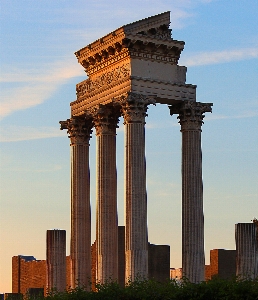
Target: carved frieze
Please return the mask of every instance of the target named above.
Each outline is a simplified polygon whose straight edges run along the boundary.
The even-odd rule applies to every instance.
[[[154,53],[150,51],[151,52],[144,51],[146,52],[140,51],[135,51],[134,49],[130,51],[131,58],[136,58],[151,61],[155,61],[169,63],[175,65],[178,63],[179,56],[177,56],[173,53],[169,55],[168,53]]]
[[[94,79],[95,80],[89,79],[88,79],[76,85],[77,98],[79,98],[83,97],[88,94],[103,87],[107,87],[112,84],[115,84],[122,79],[126,78],[130,76],[130,63],[126,63],[122,65],[110,70],[110,71],[103,73],[99,76]]]
[[[212,112],[212,103],[204,103],[189,101],[184,101],[179,104],[174,104],[176,105],[169,106],[170,112],[171,115],[175,114],[179,114],[178,115],[179,122],[181,126],[181,131],[192,130],[201,130],[201,127],[203,123],[204,115],[205,112]]]
[[[61,121],[59,122],[61,126],[60,127],[61,130],[67,129],[68,137],[70,138],[71,144],[72,145],[89,143],[89,139],[91,138],[92,128],[93,126],[92,121],[90,118],[80,117],[74,117],[76,118],[72,118],[65,120],[67,121]]]

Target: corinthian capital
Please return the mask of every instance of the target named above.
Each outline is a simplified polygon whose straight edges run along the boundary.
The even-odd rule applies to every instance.
[[[118,125],[120,113],[118,107],[114,106],[102,105],[98,105],[98,106],[91,109],[87,112],[92,115],[94,127],[96,128],[96,135],[108,134],[112,134],[115,135],[116,133],[116,128],[118,128],[117,123]]]
[[[179,122],[181,126],[181,131],[192,130],[201,130],[201,127],[203,123],[204,115],[205,112],[212,112],[212,103],[204,103],[189,101],[184,101],[179,104],[174,104],[176,105],[169,106],[170,112],[171,115],[175,114],[179,114],[178,115]]]
[[[92,123],[91,119],[87,119],[84,117],[73,117],[70,119],[65,120],[67,121],[61,121],[59,122],[61,126],[60,127],[61,130],[67,129],[67,132],[71,141],[71,145],[78,144],[82,144],[89,143],[89,140],[91,136],[92,130]]]
[[[146,107],[150,104],[155,104],[155,97],[153,96],[147,96],[130,92],[120,97],[114,100],[119,102],[121,106],[121,111],[124,118],[124,124],[131,123],[145,123],[145,118],[147,115],[147,111],[148,107]]]

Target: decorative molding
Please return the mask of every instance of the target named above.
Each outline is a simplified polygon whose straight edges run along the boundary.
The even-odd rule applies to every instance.
[[[104,72],[106,68],[113,65],[118,62],[121,63],[126,59],[129,59],[130,55],[129,50],[125,48],[124,48],[120,50],[122,51],[116,51],[115,50],[114,55],[106,55],[102,57],[97,61],[91,61],[91,63],[89,63],[89,60],[85,60],[84,63],[83,61],[85,70],[89,77],[94,74],[95,74],[100,71]]]
[[[111,85],[112,84],[116,83],[120,80],[125,78],[129,78],[130,74],[130,63],[126,63],[113,69],[108,72],[102,74],[94,79],[95,80],[88,79],[76,85],[76,87],[77,99],[86,96],[86,95],[91,93],[102,88],[103,87],[107,87]]]
[[[164,35],[172,40],[171,37],[171,32],[168,28],[170,23],[170,12],[168,11],[160,14],[137,21],[126,25],[121,27],[99,39],[83,48],[75,52],[75,54],[80,63],[84,59],[97,53],[99,53],[104,49],[108,49],[110,46],[115,45],[116,42],[120,42],[129,35],[135,35],[140,34],[141,36],[145,35],[149,38],[150,37],[164,38]]]
[[[109,65],[114,62],[114,58],[116,61],[125,57],[129,55],[128,50],[125,46],[123,40],[124,42],[124,35],[122,36],[118,36],[112,37],[112,39],[108,44],[102,43],[101,42],[101,47],[99,47],[93,51],[94,50],[90,49],[81,53],[76,55],[79,63],[83,66],[87,74],[90,75],[96,71],[96,67],[98,68],[102,65],[104,64],[104,66]]]
[[[117,105],[112,106],[108,105],[98,105],[96,106],[91,108],[85,111],[86,115],[88,115],[92,116],[93,123],[96,130],[96,136],[106,134],[110,135],[115,135],[116,133],[116,128],[118,128],[118,124],[120,115],[120,110]]]
[[[80,144],[85,144],[89,143],[89,139],[91,138],[92,129],[93,125],[91,119],[87,119],[84,117],[73,117],[73,118],[62,121],[59,122],[61,126],[60,127],[61,130],[67,129],[67,132],[71,141],[71,145]]]
[[[165,63],[169,63],[175,65],[179,64],[178,63],[179,57],[177,56],[173,53],[172,54],[166,53],[159,53],[145,52],[132,50],[130,53],[131,58],[143,59],[144,60],[161,62]]]
[[[196,101],[196,85],[186,84],[174,83],[167,81],[160,80],[156,80],[149,78],[143,78],[135,76],[129,76],[111,84],[108,86],[104,86],[100,89],[97,89],[91,92],[85,92],[81,91],[80,97],[78,96],[77,100],[71,102],[71,112],[72,116],[77,116],[84,115],[85,111],[91,107],[101,104],[107,104],[111,103],[113,98],[116,98],[123,94],[127,92],[132,92],[140,94],[151,95],[157,96],[156,103],[171,105],[176,101]],[[85,83],[85,81],[81,83],[79,84]]]
[[[136,33],[139,35],[147,36],[148,37],[152,37],[156,39],[160,39],[164,40],[171,39],[171,34],[172,30],[170,29],[169,28],[169,23],[168,25],[164,24],[157,27],[153,27],[148,29],[149,30],[144,30],[140,32]]]
[[[174,87],[178,87],[179,89],[184,88],[191,88],[195,90],[197,86],[192,84],[188,84],[175,82],[162,80],[150,78],[144,78],[137,76],[130,76],[130,79],[133,80],[137,81],[150,82],[152,84],[160,84],[172,86]]]
[[[148,96],[140,94],[129,92],[113,100],[114,102],[118,102],[121,106],[121,111],[122,115],[124,118],[124,124],[133,123],[145,123],[145,118],[147,115],[147,107],[150,103],[155,105],[155,96]]]
[[[79,50],[75,52],[76,58],[80,61],[96,53],[101,53],[103,49],[107,49],[118,41],[120,41],[125,37],[125,33],[121,30],[116,30],[116,32],[113,32],[101,38],[94,42]]]
[[[85,99],[85,97],[89,98],[102,93],[109,90],[114,87],[122,84],[127,81],[136,81],[149,82],[151,85],[156,84],[169,85],[172,89],[178,90],[179,94],[184,90],[194,90],[196,89],[196,85],[175,82],[155,79],[136,76],[131,75],[130,63],[125,63],[112,69],[106,73],[103,73],[95,79],[88,79],[81,82],[76,85],[77,100],[71,102],[72,108],[78,104]],[[183,95],[187,92],[184,91],[182,95]]]
[[[184,101],[179,104],[174,104],[176,105],[169,106],[170,111],[170,115],[177,114],[179,114],[178,118],[181,126],[181,131],[196,130],[201,131],[201,127],[203,123],[204,115],[205,112],[212,112],[212,103],[203,103],[191,101]]]
[[[155,38],[155,35],[148,36],[141,33],[134,35],[129,35],[128,37],[115,41],[114,44],[110,45],[106,48],[99,49],[98,53],[96,51],[85,54],[85,53],[77,57],[79,62],[84,68],[86,72],[89,76],[113,63],[121,60],[127,57],[144,59],[156,61],[161,61],[166,62],[172,64],[177,64],[180,57],[181,52],[184,47],[184,42],[174,40],[166,38]]]

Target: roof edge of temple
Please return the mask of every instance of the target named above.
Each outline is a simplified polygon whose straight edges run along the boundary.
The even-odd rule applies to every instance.
[[[86,52],[88,50],[89,52],[96,48],[100,46],[105,42],[109,40],[111,40],[115,37],[121,36],[121,39],[126,37],[127,35],[136,34],[139,32],[160,26],[165,25],[169,28],[170,20],[170,11],[168,11],[159,14],[142,19],[122,26],[102,37],[98,39],[84,47],[75,52],[77,59],[79,59],[82,52]]]
[[[148,28],[152,28],[155,25],[168,25],[169,27],[170,21],[170,11],[168,11],[159,14],[142,19],[128,24],[121,27],[122,28],[124,29],[125,33],[136,33],[142,28],[146,28],[148,25]]]
[[[182,41],[173,40],[171,34],[172,29],[169,29],[170,21],[170,11],[168,11],[163,13],[152,16],[123,26],[108,34],[83,48],[75,52],[78,61],[84,68],[87,74],[90,75],[94,71],[96,66],[109,64],[108,60],[121,59],[128,55],[130,56],[134,52],[140,51],[153,53],[160,47],[158,51],[157,55],[162,55],[166,52],[172,53],[177,63],[181,52],[184,48],[184,42]]]

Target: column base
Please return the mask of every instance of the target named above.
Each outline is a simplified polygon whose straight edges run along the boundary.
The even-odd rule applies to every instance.
[[[128,250],[125,252],[126,266],[126,282],[138,280],[143,280],[148,279],[148,250]]]

